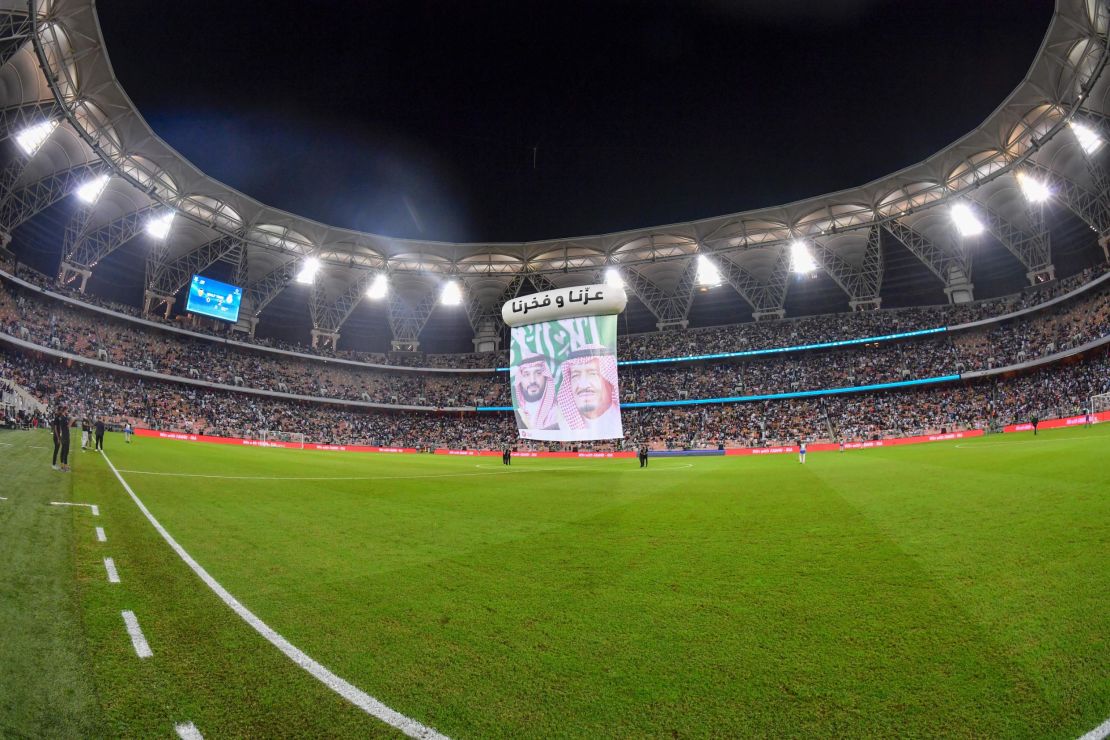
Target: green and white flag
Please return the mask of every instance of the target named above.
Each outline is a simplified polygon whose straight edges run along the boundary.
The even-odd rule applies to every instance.
[[[623,438],[620,410],[616,347],[617,315],[596,315],[552,320],[511,328],[510,376],[513,406],[521,439],[552,441],[584,441]]]

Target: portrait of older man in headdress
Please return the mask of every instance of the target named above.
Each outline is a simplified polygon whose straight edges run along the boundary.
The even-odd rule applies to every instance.
[[[535,354],[526,357],[516,366],[512,368],[512,386],[515,399],[514,406],[519,429],[542,430],[559,428],[555,400],[555,382],[550,370],[550,358],[544,355]]]
[[[588,345],[570,353],[560,368],[561,375],[557,401],[561,421],[560,428],[585,432],[583,439],[610,439],[623,437],[619,401],[619,392],[616,356],[603,345]]]

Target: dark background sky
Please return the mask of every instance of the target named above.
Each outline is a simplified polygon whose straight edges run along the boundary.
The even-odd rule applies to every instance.
[[[337,225],[399,236],[454,240],[517,240],[589,234],[673,222],[771,205],[857,185],[918,161],[975,127],[1016,87],[1035,55],[1051,14],[1052,0],[1012,0],[1002,9],[996,0],[909,2],[905,0],[763,0],[510,2],[402,0],[350,2],[144,2],[98,2],[102,27],[117,76],[157,132],[204,171],[268,204]]]
[[[555,238],[655,225],[775,205],[861,184],[922,160],[974,128],[1020,83],[1039,47],[1052,13],[1053,0],[1013,0],[1002,13],[994,0],[916,3],[900,0],[702,0],[679,4],[661,0],[576,2],[438,3],[421,0],[377,2],[128,2],[97,3],[109,53],[124,88],[158,133],[206,172],[266,203],[323,221],[389,235],[461,241]],[[942,283],[889,234],[884,237],[883,308],[945,303]],[[125,303],[141,301],[148,240],[140,236],[97,265],[89,291]],[[68,199],[21,227],[15,238],[22,258],[45,272],[56,271],[61,237],[74,205]],[[1100,254],[1086,225],[1058,206],[1048,214],[1058,275],[1071,275]],[[998,243],[976,251],[975,297],[986,298],[1014,292],[1025,283],[1023,267]],[[305,343],[311,327],[305,289],[293,285],[267,307],[259,332]],[[795,276],[786,301],[787,316],[847,311],[847,297],[827,275]],[[384,309],[366,300],[343,327],[341,347],[384,352],[390,337]],[[751,309],[732,289],[696,292],[690,314],[691,327],[751,320]],[[465,312],[445,307],[434,312],[420,338],[426,351],[467,351],[472,347]],[[634,299],[621,317],[621,332],[651,331],[656,320]]]

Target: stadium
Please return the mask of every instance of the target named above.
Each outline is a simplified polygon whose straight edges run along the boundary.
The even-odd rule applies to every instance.
[[[726,215],[586,236],[514,242],[446,242],[389,236],[332,225],[268,205],[204,172],[158,135],[118,81],[94,0],[0,2],[0,417],[0,563],[7,574],[0,599],[0,735],[15,737],[409,736],[414,737],[845,736],[1110,737],[1110,175],[1110,7],[1100,0],[1058,0],[1026,76],[979,126],[920,162],[850,189]]]

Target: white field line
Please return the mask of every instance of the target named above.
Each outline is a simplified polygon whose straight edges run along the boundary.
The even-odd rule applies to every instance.
[[[7,500],[7,498],[5,497],[0,497],[0,500]]]
[[[302,651],[265,623],[240,602],[207,572],[169,533],[153,516],[105,454],[104,459],[125,490],[155,529],[179,556],[216,595],[257,632],[299,666],[333,691],[368,714],[377,718],[411,737],[425,739],[447,740],[446,736],[394,710],[335,674]]]
[[[203,740],[203,736],[191,721],[186,723],[179,723],[175,725],[175,732],[181,740]]]
[[[104,563],[109,583],[120,583],[120,579],[116,567],[112,558],[104,558]]]
[[[99,516],[99,510],[98,505],[81,503],[63,502],[50,502],[51,505],[60,506],[65,506],[88,507],[91,509],[93,516]]]
[[[14,445],[11,443],[0,442],[0,446],[6,446],[10,447]]]
[[[106,542],[107,540],[105,532],[102,527],[96,527],[96,533],[97,541],[102,542]]]
[[[119,469],[120,473],[125,473],[166,477],[177,477],[234,480],[308,481],[367,481],[467,477],[484,477],[526,473],[592,470],[596,472],[619,472],[633,468],[595,468],[591,466],[564,466],[562,467],[528,468],[517,470],[505,470],[496,472],[476,473],[426,474],[393,476],[230,476],[226,475],[149,471],[130,469]],[[679,470],[693,467],[692,462],[683,465],[665,466],[661,470]],[[476,467],[497,467],[493,464],[476,464]]]
[[[1079,740],[1103,740],[1108,737],[1110,737],[1110,718],[1100,725],[1082,736]]]
[[[137,619],[133,612],[129,611],[122,611],[121,613],[128,633],[130,637],[137,656],[141,659],[152,657],[153,653],[140,627]]]

